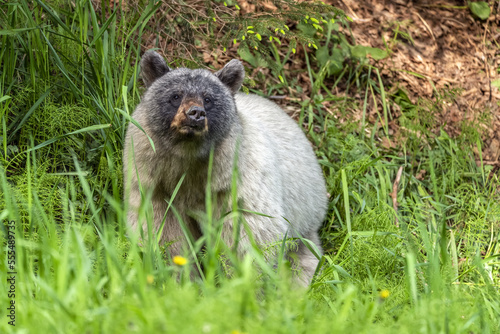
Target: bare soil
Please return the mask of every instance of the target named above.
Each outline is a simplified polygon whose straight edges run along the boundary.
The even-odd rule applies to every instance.
[[[499,77],[500,61],[499,30],[500,16],[498,12],[499,1],[490,1],[490,6],[493,10],[488,20],[482,21],[472,16],[465,1],[455,0],[440,1],[426,0],[418,1],[396,0],[331,0],[330,4],[345,11],[353,20],[351,24],[352,32],[358,44],[385,49],[384,40],[393,51],[389,59],[383,61],[382,72],[385,81],[395,87],[404,87],[411,101],[417,103],[418,97],[433,99],[437,90],[448,90],[457,89],[461,92],[454,103],[444,103],[440,112],[435,114],[438,126],[444,129],[449,135],[454,136],[460,133],[462,123],[480,118],[489,120],[484,125],[483,159],[488,163],[496,164],[500,154],[500,93],[497,87],[492,87],[491,82]],[[389,124],[395,133],[398,129],[398,123],[394,121]],[[396,31],[403,32],[395,39]]]

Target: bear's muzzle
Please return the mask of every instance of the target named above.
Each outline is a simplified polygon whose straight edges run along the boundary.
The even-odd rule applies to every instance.
[[[206,111],[201,102],[197,99],[184,99],[181,104],[175,116],[171,123],[171,128],[175,130],[179,133],[185,135],[201,135],[208,131],[208,123],[206,115]]]

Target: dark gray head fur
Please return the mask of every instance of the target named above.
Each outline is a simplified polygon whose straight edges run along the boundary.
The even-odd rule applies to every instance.
[[[222,69],[215,73],[202,69],[191,70],[186,68],[170,69],[162,57],[154,51],[148,51],[143,56],[140,63],[141,67],[141,76],[147,88],[146,92],[141,103],[141,108],[147,111],[148,128],[152,131],[152,136],[159,140],[159,145],[166,147],[174,154],[203,156],[207,154],[211,147],[221,142],[230,132],[238,117],[234,100],[234,96],[241,87],[245,74],[243,66],[240,61],[233,59]],[[182,110],[188,103],[195,104],[204,109],[206,114],[206,131],[183,133],[174,124],[184,125],[185,117]]]

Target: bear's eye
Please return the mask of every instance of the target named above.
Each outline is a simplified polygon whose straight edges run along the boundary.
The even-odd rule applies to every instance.
[[[180,104],[182,100],[182,98],[180,94],[175,94],[170,97],[170,102],[174,107],[178,107]]]
[[[205,97],[204,99],[204,103],[206,104],[210,104],[212,101],[209,97]]]

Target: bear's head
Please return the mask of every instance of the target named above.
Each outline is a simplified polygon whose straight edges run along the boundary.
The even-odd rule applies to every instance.
[[[142,107],[146,110],[149,127],[155,136],[168,145],[184,145],[191,148],[216,144],[226,137],[237,118],[234,96],[241,87],[245,74],[243,66],[240,61],[233,59],[222,69],[215,73],[202,69],[191,70],[186,68],[170,69],[160,55],[153,51],[148,51],[143,56],[140,63],[141,69],[141,76],[147,88],[141,103]]]

